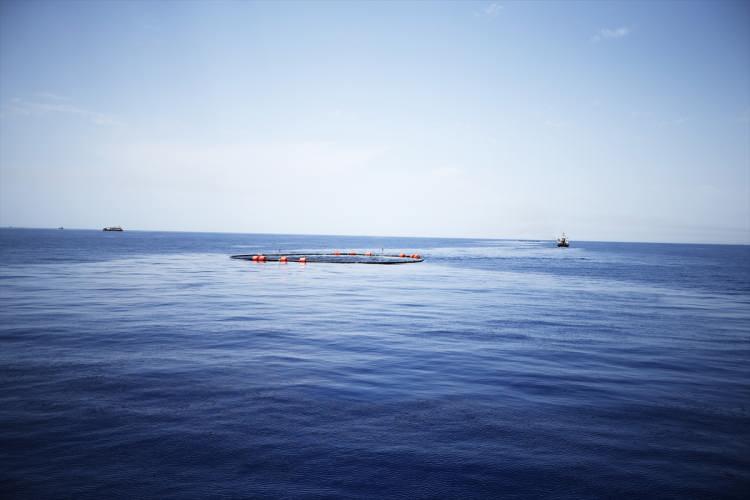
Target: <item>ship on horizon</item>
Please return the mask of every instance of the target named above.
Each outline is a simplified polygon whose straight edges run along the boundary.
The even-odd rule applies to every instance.
[[[118,226],[109,226],[103,228],[103,231],[110,231],[121,232],[123,231],[122,227]]]

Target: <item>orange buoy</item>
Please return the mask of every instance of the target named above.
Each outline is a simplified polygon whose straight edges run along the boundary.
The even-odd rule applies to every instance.
[[[419,254],[415,254],[414,253],[413,258],[417,259],[421,259],[421,255]]]
[[[287,263],[288,259],[286,256],[282,256],[279,258],[279,262],[283,263]]]
[[[258,257],[258,261],[261,262],[265,262],[267,259],[265,255],[259,255]]]
[[[305,257],[300,257],[299,260],[300,263],[305,263],[307,262],[307,258]]]
[[[349,255],[354,256],[358,254],[355,252],[350,252]]]
[[[334,252],[334,255],[338,256],[342,254],[337,250]]]
[[[401,253],[399,256],[402,258],[406,257],[406,254],[405,253]]]
[[[254,255],[252,258],[252,262],[253,261],[257,262],[259,257],[258,255]]]
[[[373,255],[371,251],[368,251],[363,255],[367,256],[371,256]]]

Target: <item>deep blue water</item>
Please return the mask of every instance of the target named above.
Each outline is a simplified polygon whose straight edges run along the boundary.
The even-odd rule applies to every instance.
[[[1,229],[0,240],[0,498],[224,498],[255,497],[434,498],[746,498],[750,488],[750,247],[576,242],[568,249],[556,249],[549,242],[348,237]],[[261,251],[380,249],[422,253],[424,263],[395,266],[256,263],[228,259],[228,255]]]

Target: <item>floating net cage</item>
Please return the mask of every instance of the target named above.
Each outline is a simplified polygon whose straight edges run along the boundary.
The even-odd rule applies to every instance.
[[[359,264],[403,264],[421,262],[424,260],[419,254],[379,254],[371,252],[358,253],[356,252],[334,252],[332,253],[286,253],[252,254],[234,255],[230,258],[258,262],[273,262],[326,263]]]

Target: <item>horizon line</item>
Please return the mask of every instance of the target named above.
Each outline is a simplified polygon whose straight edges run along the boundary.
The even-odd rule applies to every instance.
[[[182,233],[205,234],[259,235],[284,236],[317,236],[340,237],[369,238],[401,238],[424,239],[469,240],[510,241],[554,241],[557,239],[537,238],[486,237],[450,236],[419,236],[385,235],[345,234],[303,233],[277,233],[230,231],[211,231],[179,230],[127,229],[122,232]],[[742,243],[698,242],[674,241],[639,241],[605,240],[574,239],[570,241],[589,243],[613,243],[646,244],[693,245],[740,246],[750,246],[750,242]],[[62,230],[83,231],[102,231],[102,229],[73,227],[67,228],[60,226],[56,227],[20,226],[2,225],[0,229],[47,230]]]

